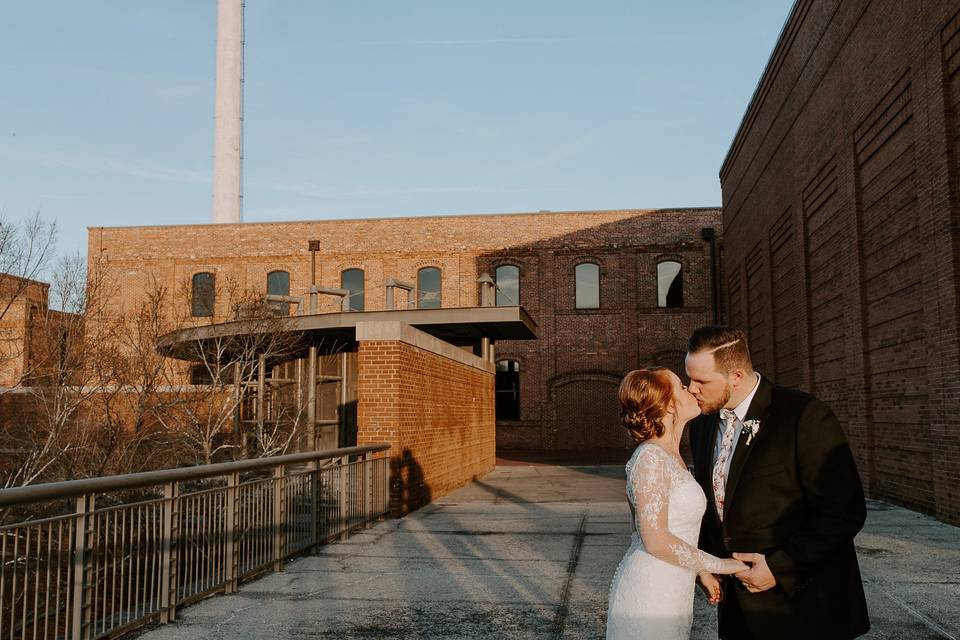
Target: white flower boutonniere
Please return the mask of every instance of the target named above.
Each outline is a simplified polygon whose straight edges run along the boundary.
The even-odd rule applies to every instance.
[[[760,421],[755,419],[747,420],[742,423],[741,432],[747,436],[745,443],[745,446],[749,446],[759,430],[760,425]]]

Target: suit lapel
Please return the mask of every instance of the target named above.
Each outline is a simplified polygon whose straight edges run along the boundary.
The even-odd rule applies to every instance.
[[[761,377],[760,384],[743,421],[758,420],[760,425],[750,445],[746,444],[747,436],[741,433],[734,451],[726,483],[724,513],[728,514],[741,476],[751,454],[757,445],[758,439],[762,438],[768,430],[767,419],[769,415],[772,398],[773,386],[765,377]]]

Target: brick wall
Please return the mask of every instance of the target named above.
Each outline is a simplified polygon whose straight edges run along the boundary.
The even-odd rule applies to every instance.
[[[660,364],[680,370],[687,337],[693,329],[712,320],[712,294],[709,243],[701,239],[701,228],[720,228],[719,209],[588,211],[245,224],[89,229],[89,256],[97,256],[107,266],[109,289],[117,292],[112,308],[130,307],[154,279],[173,291],[186,284],[194,273],[208,270],[217,273],[218,283],[232,280],[242,287],[265,291],[267,272],[279,270],[289,271],[291,294],[300,295],[308,286],[310,275],[309,239],[319,239],[322,248],[317,258],[317,280],[325,286],[339,286],[343,268],[364,268],[366,310],[385,308],[385,277],[416,282],[417,270],[428,265],[442,269],[442,307],[470,307],[479,305],[478,276],[506,263],[521,267],[520,302],[538,325],[537,341],[506,341],[496,344],[497,357],[520,362],[520,419],[497,423],[497,442],[500,449],[557,449],[630,448],[617,418],[615,391],[622,374],[636,367]],[[670,259],[683,263],[684,308],[666,309],[657,307],[657,262]],[[576,309],[574,269],[585,260],[601,265],[600,309]],[[229,303],[217,298],[217,321],[229,318]],[[321,310],[336,311],[336,303],[331,300]],[[189,301],[180,298],[181,314]]]
[[[495,464],[495,438],[492,364],[408,326],[397,322],[358,323],[358,445],[386,442],[391,444],[391,503],[394,516],[400,516],[428,503],[492,470]]]
[[[895,0],[798,0],[721,170],[724,212],[724,317],[748,330],[757,367],[781,383],[804,387],[831,404],[844,425],[870,495],[933,514],[949,522],[960,523],[960,354],[957,337],[960,228],[957,224],[960,77],[960,1],[902,2]]]
[[[49,285],[38,281],[26,280],[7,274],[0,273],[0,387],[12,387],[18,385],[24,375],[30,374],[37,361],[32,351],[35,340],[30,339],[43,337],[37,335],[47,314]]]

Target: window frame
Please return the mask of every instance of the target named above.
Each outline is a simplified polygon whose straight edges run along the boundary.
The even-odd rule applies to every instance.
[[[193,274],[191,278],[191,317],[198,318],[214,317],[215,313],[216,297],[216,273],[211,271],[201,271]],[[206,275],[209,279],[208,290],[202,290],[203,285],[200,284],[198,279]],[[209,302],[200,298],[201,295],[209,295]]]
[[[416,281],[417,291],[417,295],[416,304],[418,309],[442,308],[443,294],[442,290],[443,280],[443,271],[440,267],[432,265],[428,265],[422,267],[417,270],[417,277]],[[423,297],[422,299],[421,275],[426,271],[436,271],[438,275],[437,290],[437,296],[436,306],[422,306]]]
[[[500,422],[516,422],[522,420],[521,401],[521,384],[520,373],[522,368],[520,360],[514,357],[498,358],[495,363],[495,392],[494,396],[495,404],[495,421]],[[513,396],[510,407],[516,411],[507,416],[503,416],[498,408],[503,406],[498,401],[498,396],[509,392]],[[511,389],[502,389],[498,387],[497,380],[498,374],[511,374],[515,379],[515,386]],[[503,371],[500,370],[500,363],[507,363],[507,369]],[[503,376],[499,379],[503,380]]]
[[[684,266],[682,261],[678,259],[670,257],[665,257],[658,260],[656,264],[656,279],[657,283],[656,292],[657,297],[656,302],[657,308],[664,309],[681,309],[685,307],[685,302],[683,292],[683,284]],[[668,264],[676,264],[679,268],[667,287],[665,292],[662,292],[661,280],[661,267]],[[679,304],[670,304],[669,298],[674,285],[679,277]],[[663,304],[661,304],[661,293],[663,293]]]
[[[267,273],[266,280],[266,287],[267,295],[273,295],[290,296],[290,272],[283,269],[276,269]],[[271,291],[271,277],[276,274],[284,274],[286,277],[286,284],[285,291],[281,292],[277,292]],[[283,315],[289,315],[290,303],[280,302],[274,302],[269,306],[283,313]]]
[[[347,297],[347,307],[349,312],[363,312],[365,309],[365,270],[358,267],[349,267],[340,271],[340,288],[350,291]],[[345,285],[344,279],[345,275],[350,272],[356,272],[360,273],[361,279],[361,286],[359,290],[360,299],[359,308],[354,308],[354,298],[357,294],[357,291],[349,288]]]
[[[522,271],[520,265],[510,262],[506,262],[496,266],[494,269],[493,279],[496,284],[494,306],[520,306],[520,302],[522,293],[521,282]],[[506,304],[501,304],[501,295],[506,295],[501,293],[500,284],[498,276],[498,272],[505,268],[511,268],[516,270],[516,300]]]
[[[276,269],[267,273],[266,279],[267,293],[269,295],[281,295],[290,296],[290,275],[289,271],[282,269]],[[286,277],[286,283],[285,292],[279,293],[271,291],[271,277],[276,274],[284,274]]]
[[[599,310],[602,306],[601,290],[602,272],[602,267],[600,263],[594,260],[582,260],[574,265],[574,308],[578,310]],[[580,306],[578,298],[579,288],[579,279],[578,275],[582,267],[591,266],[595,268],[596,272],[596,306]]]

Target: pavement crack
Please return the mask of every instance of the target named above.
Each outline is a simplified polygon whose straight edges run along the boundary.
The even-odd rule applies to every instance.
[[[872,584],[888,599],[900,607],[929,629],[950,640],[960,640],[957,636],[953,634],[938,623],[920,611],[903,599],[894,593],[892,589],[883,580],[872,577],[865,576],[864,582]]]
[[[585,529],[589,511],[585,509],[581,514],[580,519],[567,569],[567,574],[561,595],[561,599],[551,629],[553,639],[558,639],[562,637],[569,611],[569,602],[573,579],[578,565],[585,536]]]

